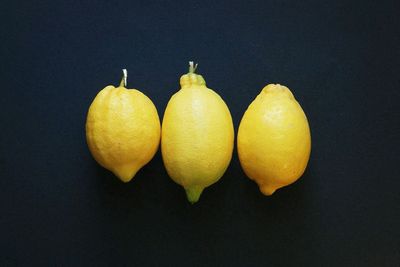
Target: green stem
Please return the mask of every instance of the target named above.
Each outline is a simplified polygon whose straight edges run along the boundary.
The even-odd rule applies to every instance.
[[[196,62],[195,66],[193,61],[189,61],[189,73],[194,73],[196,70],[198,65]]]
[[[123,75],[122,79],[119,86],[122,87],[126,87],[127,85],[127,69],[122,69]]]

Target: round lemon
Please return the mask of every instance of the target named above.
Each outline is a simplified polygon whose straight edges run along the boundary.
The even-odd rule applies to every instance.
[[[301,107],[294,97],[291,91],[287,87],[277,84],[270,84],[263,88],[261,92],[249,106],[242,119],[239,126],[237,141],[239,159],[242,167],[248,177],[257,183],[262,193],[266,195],[271,195],[278,189],[294,182],[303,174],[307,165],[309,159],[311,147],[311,139],[309,126],[306,116]]]
[[[156,108],[151,100],[141,92],[135,89],[126,89],[126,71],[124,71],[125,75],[119,87],[107,86],[97,94],[90,107],[88,112],[86,126],[86,137],[89,148],[93,156],[98,163],[105,168],[111,171],[124,182],[128,182],[133,178],[139,169],[149,162],[157,151],[160,140],[160,122]]]
[[[188,200],[192,203],[197,202],[204,188],[218,181],[222,176],[226,170],[230,162],[232,156],[234,140],[234,132],[232,120],[230,112],[227,106],[220,96],[212,90],[206,87],[206,83],[202,76],[194,73],[195,69],[190,61],[189,73],[184,75],[180,79],[181,89],[172,96],[166,108],[163,119],[162,126],[161,148],[164,164],[169,175],[174,181],[184,187]]]

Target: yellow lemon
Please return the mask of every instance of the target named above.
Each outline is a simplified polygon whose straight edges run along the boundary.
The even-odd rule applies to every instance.
[[[242,119],[239,127],[237,141],[239,158],[241,165],[247,176],[257,183],[262,193],[266,195],[271,195],[278,189],[294,182],[303,174],[307,165],[309,159],[311,147],[311,139],[309,127],[306,116],[301,107],[294,97],[291,91],[287,87],[277,84],[270,84],[263,88],[261,92],[249,106]]]
[[[184,187],[188,200],[192,203],[197,202],[204,188],[218,181],[222,176],[226,170],[230,162],[232,156],[234,137],[234,132],[232,120],[230,112],[227,106],[220,96],[212,90],[206,87],[206,83],[202,76],[194,73],[196,67],[193,67],[193,62],[190,62],[189,73],[184,75],[180,79],[181,89],[172,96],[166,108],[162,124],[161,148],[163,160],[169,176],[177,183]]]
[[[124,70],[124,76],[119,87],[107,86],[98,93],[91,105],[88,112],[86,126],[86,137],[89,148],[93,156],[98,163],[105,168],[111,171],[124,182],[130,181],[135,175],[139,169],[149,162],[157,151],[160,140],[160,122],[156,108],[153,103],[146,95],[135,89],[126,89],[126,70]]]

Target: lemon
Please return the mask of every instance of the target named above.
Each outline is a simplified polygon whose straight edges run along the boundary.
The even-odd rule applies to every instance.
[[[88,112],[86,126],[86,137],[89,148],[93,156],[98,163],[105,168],[111,171],[124,182],[128,182],[134,177],[138,170],[150,161],[156,152],[158,148],[160,140],[160,122],[156,108],[153,103],[146,95],[135,89],[126,89],[126,70],[124,70],[124,76],[119,87],[107,86],[98,93],[91,105]]]
[[[249,106],[240,122],[237,139],[238,153],[241,165],[248,177],[257,183],[262,193],[266,195],[271,195],[278,189],[294,182],[303,174],[307,165],[309,159],[311,147],[311,139],[309,127],[306,116],[301,107],[294,97],[291,91],[287,87],[277,84],[270,84],[263,88],[261,92]]]
[[[234,132],[232,120],[230,112],[227,106],[220,96],[212,90],[206,87],[206,83],[202,76],[194,73],[196,67],[193,67],[193,62],[190,62],[189,73],[184,75],[180,79],[181,89],[171,97],[166,108],[163,119],[162,126],[161,148],[164,164],[169,175],[175,182],[184,187],[189,202],[193,203],[197,202],[204,188],[218,181],[222,176],[226,170],[232,157],[234,137]]]

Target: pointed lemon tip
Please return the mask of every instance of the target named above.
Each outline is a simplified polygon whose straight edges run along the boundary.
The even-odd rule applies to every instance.
[[[271,196],[277,189],[277,188],[271,186],[267,186],[263,185],[265,186],[260,186],[260,190],[263,194],[267,196]]]
[[[130,181],[136,174],[138,170],[136,167],[128,166],[121,166],[117,168],[112,172],[123,182],[126,183]]]
[[[188,201],[192,204],[197,203],[203,190],[203,188],[196,186],[194,187],[190,187],[185,189],[186,194]]]

